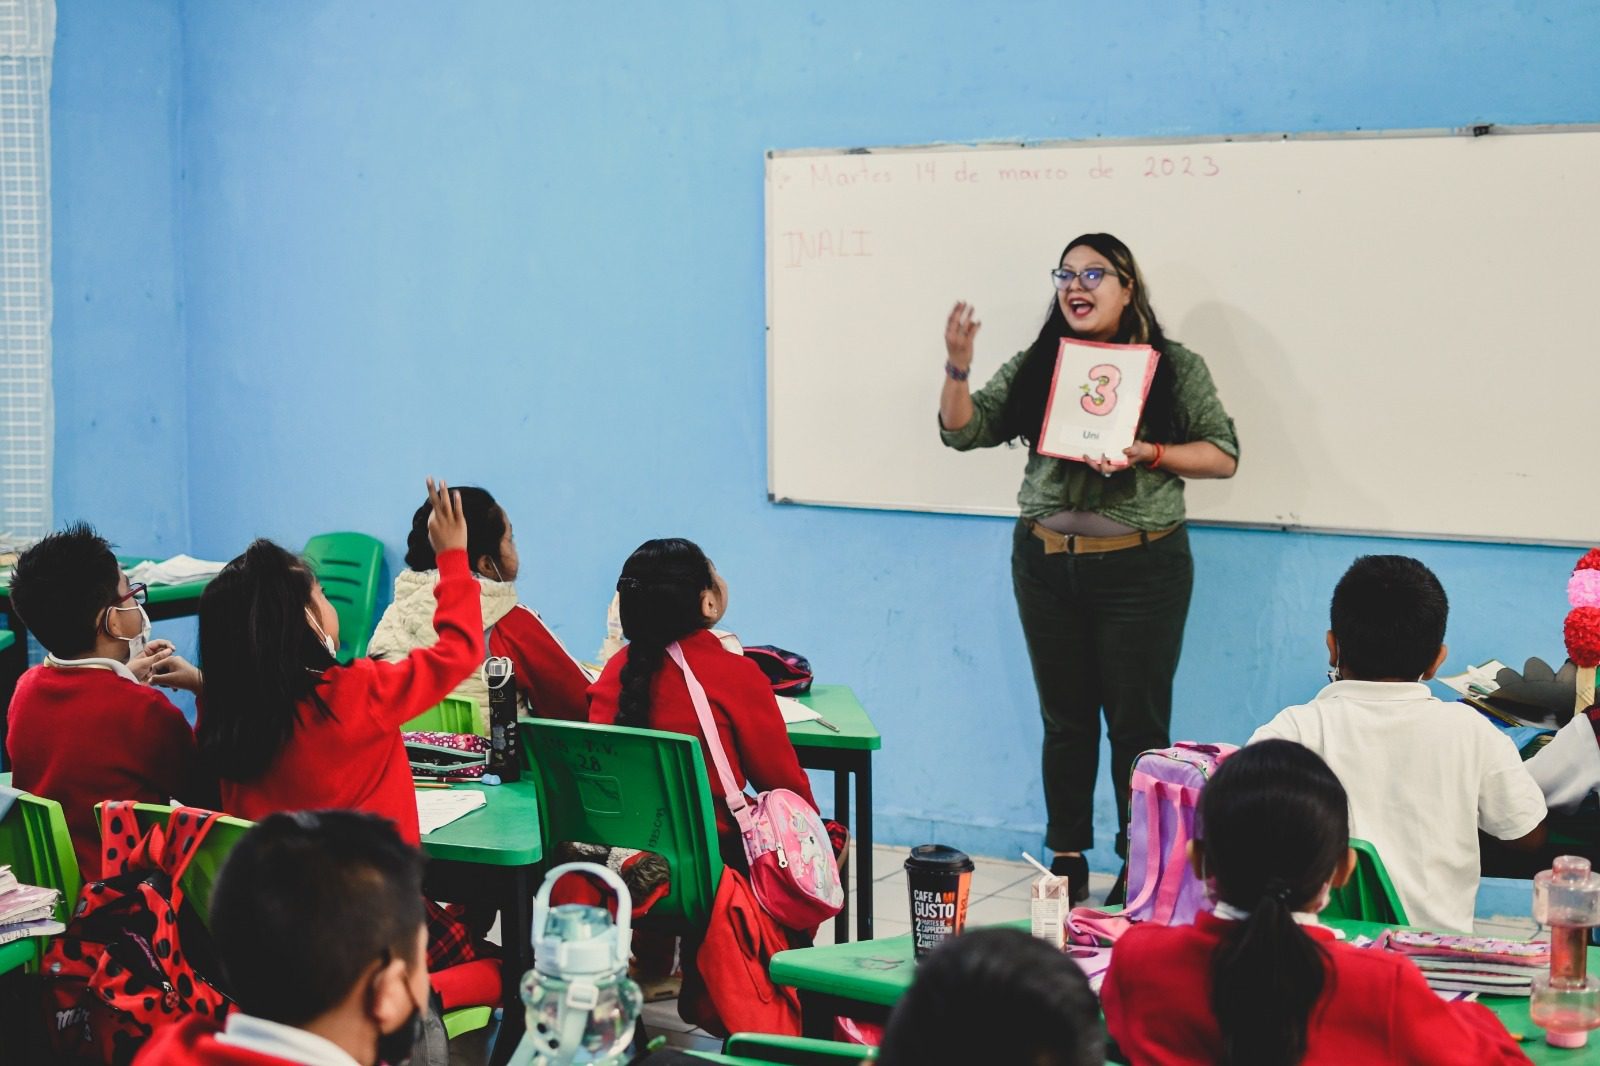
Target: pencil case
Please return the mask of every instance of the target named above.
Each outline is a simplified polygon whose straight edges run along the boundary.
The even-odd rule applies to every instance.
[[[1497,938],[1397,930],[1388,930],[1379,938],[1379,947],[1416,958],[1453,959],[1482,963],[1517,966],[1531,969],[1548,968],[1550,961],[1550,945],[1542,941],[1520,941]]]
[[[435,777],[445,780],[471,780],[481,778],[487,767],[491,746],[488,738],[472,734],[449,733],[426,731],[412,731],[401,734],[411,772],[416,776]]]

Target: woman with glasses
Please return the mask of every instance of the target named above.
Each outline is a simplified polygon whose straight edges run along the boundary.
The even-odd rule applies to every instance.
[[[1140,751],[1169,746],[1172,689],[1192,587],[1192,562],[1184,524],[1184,480],[1231,477],[1237,468],[1238,440],[1203,359],[1163,334],[1131,250],[1110,234],[1092,233],[1069,242],[1051,276],[1056,291],[1036,340],[1002,366],[978,393],[967,386],[979,324],[970,305],[957,303],[945,324],[947,359],[940,407],[941,439],[959,451],[1022,440],[1029,445],[1012,552],[1013,587],[1033,669],[1044,724],[1043,775],[1047,816],[1046,846],[1054,852],[1053,871],[1068,878],[1074,903],[1088,896],[1088,869],[1082,852],[1093,846],[1093,803],[1103,711],[1107,724],[1118,810],[1117,853],[1125,858],[1130,764]],[[1120,459],[1063,460],[1039,454],[1038,443],[1062,338],[1152,346],[1160,355],[1135,442]]]

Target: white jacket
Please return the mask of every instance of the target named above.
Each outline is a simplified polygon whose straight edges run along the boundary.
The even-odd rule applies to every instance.
[[[437,605],[434,592],[439,576],[437,569],[422,571],[404,570],[395,577],[393,602],[386,608],[368,645],[368,656],[390,660],[401,658],[416,649],[433,645],[439,639],[432,623]],[[486,579],[479,576],[483,624],[486,632],[519,604],[514,584]],[[481,665],[450,694],[477,701],[483,735],[488,733],[489,691]]]

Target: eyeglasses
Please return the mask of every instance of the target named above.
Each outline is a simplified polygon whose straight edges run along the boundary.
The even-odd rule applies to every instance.
[[[1076,278],[1084,290],[1091,291],[1097,288],[1105,276],[1121,278],[1116,272],[1100,267],[1092,267],[1079,272],[1063,268],[1052,269],[1050,273],[1058,291],[1068,290]]]
[[[120,596],[114,601],[113,606],[117,606],[130,599],[136,604],[141,605],[147,603],[147,584],[142,582],[130,583],[128,592]]]

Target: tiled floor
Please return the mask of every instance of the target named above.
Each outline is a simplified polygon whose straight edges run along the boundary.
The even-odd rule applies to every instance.
[[[1029,885],[1037,873],[1026,863],[974,856],[976,865],[969,905],[968,924],[981,925],[1028,918]],[[910,929],[903,865],[906,848],[882,846],[874,848],[874,932],[880,938],[908,934]],[[646,1004],[643,1022],[651,1036],[664,1036],[669,1046],[701,1050],[717,1050],[721,1042],[706,1032],[687,1025],[678,1017],[676,999]],[[1478,934],[1514,938],[1531,938],[1539,929],[1530,917],[1499,916],[1475,922]],[[452,1066],[476,1066],[484,1061],[482,1047],[465,1038],[452,1043]],[[1112,883],[1111,874],[1091,874],[1091,903],[1102,902]],[[832,923],[826,924],[816,940],[819,945],[834,943]],[[850,877],[851,906],[854,914],[856,893]]]

